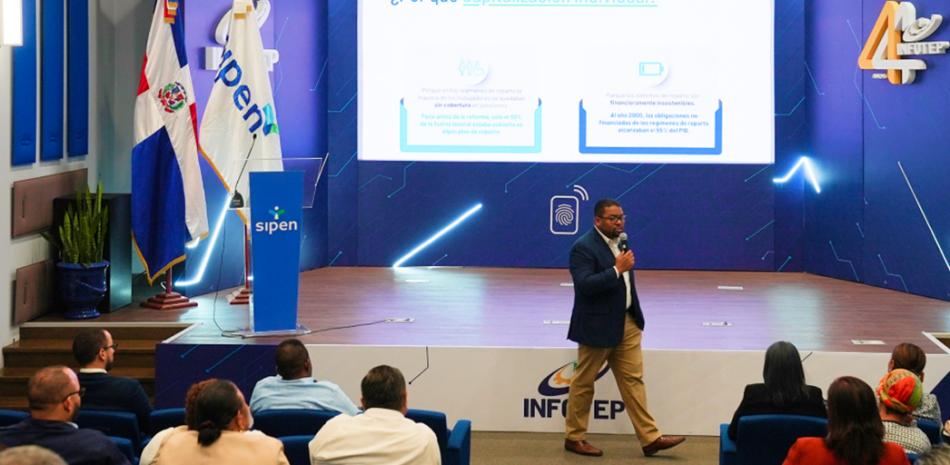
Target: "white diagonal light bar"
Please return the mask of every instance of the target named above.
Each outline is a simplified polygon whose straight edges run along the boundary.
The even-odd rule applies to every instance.
[[[941,245],[918,198],[900,161],[897,162],[898,166],[912,195],[919,210],[942,258],[949,272],[950,270],[950,264],[944,251],[943,250]]]
[[[417,246],[393,264],[391,268],[398,268],[404,263],[410,259],[422,250],[446,234],[482,208],[482,203],[479,203],[472,207],[464,213],[424,242]]]

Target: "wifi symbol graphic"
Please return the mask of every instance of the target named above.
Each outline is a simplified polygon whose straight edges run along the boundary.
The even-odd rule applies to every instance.
[[[555,217],[555,221],[559,224],[563,226],[567,226],[572,224],[575,220],[575,211],[572,205],[568,204],[559,204],[556,208],[554,212]]]

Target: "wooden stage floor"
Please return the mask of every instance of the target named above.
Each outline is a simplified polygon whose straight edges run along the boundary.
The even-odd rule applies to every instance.
[[[775,340],[790,340],[802,350],[845,352],[888,352],[898,342],[914,342],[930,354],[944,351],[922,332],[950,333],[950,302],[932,299],[814,275],[799,273],[637,270],[637,286],[646,319],[645,349],[720,350],[762,350]],[[566,269],[480,268],[407,268],[333,267],[301,273],[299,322],[315,332],[300,338],[307,344],[404,345],[542,348],[575,346],[565,338],[574,294]],[[94,321],[109,322],[198,322],[203,323],[179,338],[178,343],[276,343],[281,337],[245,339],[221,336],[223,331],[247,328],[248,307],[227,304],[228,292],[222,291],[215,300],[214,294],[198,297],[199,307],[180,311],[160,311],[128,307]],[[884,341],[884,345],[854,345],[852,339]],[[412,323],[384,323],[386,318],[413,318]]]

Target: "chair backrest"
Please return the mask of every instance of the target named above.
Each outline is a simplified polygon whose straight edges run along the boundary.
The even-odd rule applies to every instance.
[[[827,420],[823,418],[794,415],[774,414],[776,415],[755,415],[740,417],[736,437],[737,461],[738,465],[781,465],[794,442],[801,437],[823,437],[827,435]]]
[[[278,438],[285,436],[308,435],[313,437],[320,428],[330,419],[339,414],[335,411],[330,411],[306,409],[273,409],[260,411],[254,414],[254,428],[272,437]]]
[[[447,450],[447,444],[449,433],[446,416],[444,413],[435,411],[418,409],[407,409],[406,417],[416,422],[425,424],[435,433],[439,446],[443,464],[448,463]]]
[[[137,461],[138,456],[137,456],[135,448],[130,440],[126,438],[114,436],[109,436],[109,438],[117,447],[127,458],[130,464],[135,464]]]
[[[928,437],[932,445],[937,445],[943,442],[941,431],[941,425],[935,421],[923,419],[917,419],[917,425]]]
[[[291,465],[310,465],[309,447],[309,443],[313,436],[305,435],[296,435],[294,436],[285,436],[279,438],[283,444],[285,455]]]
[[[141,437],[136,416],[132,412],[101,410],[86,410],[80,409],[76,422],[79,427],[99,430],[108,436],[114,436],[129,439],[134,449],[138,451],[141,441]]]
[[[185,424],[185,408],[169,408],[167,409],[153,410],[150,415],[149,424],[149,435],[153,436],[160,431],[172,427],[176,427]]]
[[[3,409],[0,409],[0,427],[9,426],[18,423],[27,418],[29,414],[23,411]]]

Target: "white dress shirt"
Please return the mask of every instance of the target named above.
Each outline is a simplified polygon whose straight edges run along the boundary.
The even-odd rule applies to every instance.
[[[360,415],[352,416],[341,414],[328,421],[309,444],[311,465],[441,465],[441,460],[439,446],[434,432],[425,425],[408,419],[399,411],[382,408],[370,408]]]
[[[597,227],[594,228],[606,243],[616,258],[620,254],[619,243],[619,237],[614,239],[610,239],[602,233]],[[629,308],[632,304],[632,299],[630,289],[630,276],[629,271],[624,271],[622,275],[626,288],[626,300],[625,309]],[[618,277],[620,277],[620,273],[616,266],[613,266],[614,270]]]

